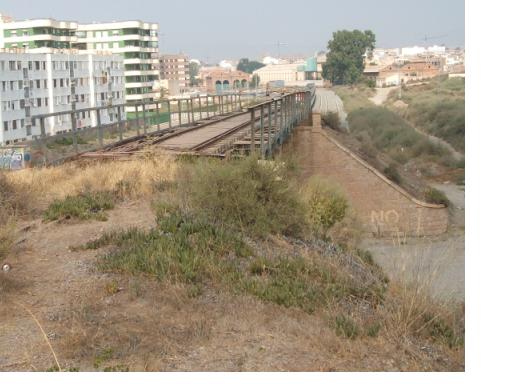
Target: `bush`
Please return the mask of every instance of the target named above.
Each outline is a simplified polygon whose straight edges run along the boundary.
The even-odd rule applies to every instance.
[[[343,220],[346,214],[348,206],[347,201],[339,191],[338,185],[331,184],[319,179],[312,179],[305,189],[305,193],[309,209],[309,217],[315,233],[324,238],[327,234],[328,230],[332,228],[334,224]]]
[[[451,203],[443,192],[437,189],[433,188],[430,188],[426,190],[424,195],[426,202],[436,204],[441,204],[447,206]]]
[[[180,204],[186,209],[204,217],[210,222],[222,226],[227,226],[257,236],[264,236],[270,233],[277,233],[298,235],[304,231],[306,224],[305,207],[300,199],[296,186],[289,181],[287,164],[276,162],[262,162],[253,157],[248,159],[226,161],[203,160],[191,165],[182,164],[180,182],[176,185],[181,197]]]
[[[457,150],[463,152],[465,144],[465,80],[460,78],[449,79],[446,77],[439,77],[432,80],[429,84],[406,88],[403,94],[403,99],[408,106],[405,116],[411,123],[430,134],[441,138],[448,142]],[[390,104],[396,100],[396,94],[392,94],[387,102]]]
[[[88,192],[73,196],[68,196],[63,199],[55,200],[44,213],[44,221],[51,221],[65,219],[76,218],[82,220],[86,220],[93,219],[105,221],[107,218],[105,211],[114,208],[114,198],[112,192]]]
[[[213,277],[217,280],[227,279],[235,264],[230,266],[228,262],[229,258],[244,258],[251,254],[251,250],[238,235],[198,219],[184,215],[178,212],[160,214],[157,220],[158,225],[157,229],[146,231],[134,228],[126,230],[107,233],[100,238],[86,244],[84,248],[95,249],[108,245],[115,245],[114,250],[100,257],[99,261],[101,269],[108,271],[128,272],[133,274],[141,273],[153,276],[161,280],[168,278],[178,282],[193,284],[204,282],[209,278]]]
[[[384,175],[389,179],[397,184],[401,184],[402,180],[400,175],[395,165],[394,164],[390,164],[389,166],[384,169]]]
[[[344,315],[340,315],[335,318],[335,331],[338,336],[343,336],[350,339],[354,339],[360,334],[359,328],[352,318],[348,316]]]
[[[322,118],[329,127],[335,130],[340,130],[341,128],[341,124],[339,114],[335,112],[330,112],[322,114]]]
[[[280,256],[273,259],[262,257],[256,259],[249,265],[250,276],[243,282],[244,290],[253,295],[263,300],[272,302],[287,307],[298,307],[309,313],[324,307],[331,302],[336,302],[350,294],[356,294],[352,287],[352,283],[349,277],[343,275],[337,270],[318,260],[308,260],[301,256],[290,257]]]

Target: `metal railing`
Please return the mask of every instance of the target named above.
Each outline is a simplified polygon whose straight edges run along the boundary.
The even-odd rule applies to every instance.
[[[261,157],[271,157],[275,148],[281,146],[290,135],[294,127],[309,118],[311,111],[314,94],[314,90],[307,90],[290,93],[256,105],[249,107],[251,123],[250,134],[250,152],[255,154],[258,148]]]
[[[51,164],[80,153],[102,149],[141,135],[155,135],[196,124],[198,121],[241,111],[243,107],[243,103],[240,93],[229,93],[200,95],[182,98],[163,99],[149,102],[129,103],[107,105],[56,112],[31,117],[31,130],[39,133],[32,136],[32,141],[28,143],[31,152],[32,164]],[[68,129],[62,130],[62,124],[67,124]]]

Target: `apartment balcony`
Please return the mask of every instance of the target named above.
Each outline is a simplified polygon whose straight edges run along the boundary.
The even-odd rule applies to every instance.
[[[158,59],[150,59],[132,58],[127,58],[125,59],[124,60],[124,64],[152,64],[156,65],[159,63]]]
[[[129,76],[134,76],[151,75],[155,75],[159,76],[159,71],[158,69],[155,69],[151,70],[135,70],[125,71],[124,74],[126,77]]]

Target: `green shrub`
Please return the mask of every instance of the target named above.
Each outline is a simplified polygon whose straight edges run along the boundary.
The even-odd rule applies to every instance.
[[[441,342],[447,345],[451,348],[459,347],[464,345],[464,330],[462,326],[450,324],[449,322],[444,319],[440,317],[435,317],[430,314],[426,314],[424,320],[427,325],[426,329],[431,337],[436,340]]]
[[[363,108],[371,107],[375,105],[368,99],[373,96],[375,92],[374,89],[364,84],[359,84],[355,86],[335,86],[333,89],[335,92],[341,99],[344,105],[345,111],[349,114],[354,111]]]
[[[341,128],[341,124],[339,114],[335,112],[329,112],[322,114],[322,118],[329,127],[335,130],[340,130]]]
[[[321,237],[325,237],[328,231],[334,224],[343,220],[346,214],[348,206],[347,201],[341,193],[338,186],[319,179],[312,179],[306,188],[305,193],[309,209],[309,217],[315,232]]]
[[[148,274],[162,280],[167,277],[176,281],[193,284],[202,282],[213,276],[220,280],[224,278],[229,278],[227,271],[233,272],[235,264],[230,266],[227,261],[229,257],[244,258],[252,254],[251,248],[236,234],[204,221],[173,212],[165,215],[160,215],[157,220],[157,229],[145,231],[134,228],[127,230],[108,233],[94,241],[87,243],[84,247],[94,249],[110,244],[115,245],[115,249],[101,256],[99,261],[102,269],[123,272]]]
[[[464,79],[455,78],[449,79],[446,77],[439,77],[434,79],[427,84],[413,87],[409,87],[403,90],[403,100],[408,106],[405,114],[405,118],[416,126],[430,134],[441,138],[448,142],[457,150],[463,152],[465,145],[465,83]],[[387,104],[390,105],[397,99],[395,92],[389,96]]]
[[[368,324],[366,332],[367,336],[372,337],[377,337],[381,328],[381,324],[378,322],[374,322],[376,323]]]
[[[73,138],[70,136],[65,136],[54,139],[47,144],[48,148],[53,148],[59,146],[68,146],[73,145]],[[79,135],[77,135],[77,144],[86,144],[89,143],[85,140]]]
[[[94,219],[103,221],[108,220],[105,211],[114,208],[114,198],[111,192],[88,192],[73,196],[68,196],[63,199],[56,200],[50,204],[48,208],[44,213],[44,221],[50,221],[73,218],[84,220]]]
[[[356,136],[364,137],[363,144],[365,148],[372,146],[378,150],[387,154],[395,161],[399,163],[404,164],[412,158],[421,157],[419,156],[438,157],[443,156],[447,151],[442,147],[433,143],[426,137],[415,131],[415,129],[400,116],[396,113],[384,107],[373,107],[355,110],[349,114],[349,123],[350,131]]]
[[[360,331],[358,326],[350,316],[344,315],[340,315],[335,318],[335,330],[337,335],[345,337],[351,339],[355,339],[359,335]]]
[[[243,283],[244,290],[253,295],[263,300],[272,302],[287,307],[297,307],[311,313],[331,302],[335,302],[356,291],[352,289],[352,282],[349,276],[340,274],[337,270],[317,260],[311,261],[300,256],[292,257],[282,257],[272,259],[260,257],[252,261],[249,266],[250,274]]]
[[[447,206],[451,203],[450,202],[445,194],[441,191],[437,189],[433,188],[430,188],[426,190],[424,195],[426,202],[436,204],[442,204],[446,206]]]
[[[395,165],[394,164],[390,164],[389,166],[384,169],[384,175],[397,184],[401,184],[402,180],[400,175]]]
[[[183,165],[181,172],[180,182],[177,187],[187,208],[197,215],[204,216],[209,222],[239,230],[257,236],[264,236],[270,233],[277,233],[298,235],[305,230],[305,207],[299,197],[297,189],[289,180],[286,164],[278,162],[262,162],[253,157],[241,160],[223,161],[203,160],[189,166]]]

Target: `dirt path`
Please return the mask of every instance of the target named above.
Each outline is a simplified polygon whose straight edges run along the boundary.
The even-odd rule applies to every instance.
[[[391,91],[398,88],[399,87],[395,86],[393,87],[379,88],[375,88],[376,93],[373,97],[369,98],[375,105],[382,105],[386,100],[388,96]]]

